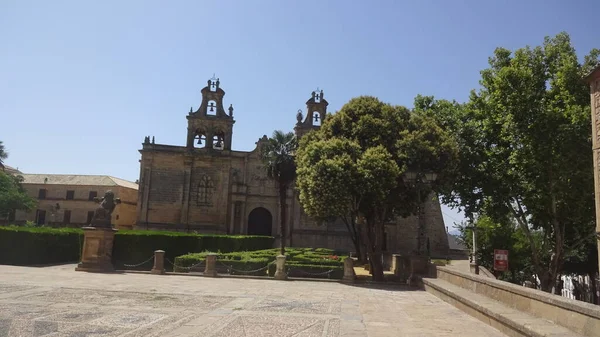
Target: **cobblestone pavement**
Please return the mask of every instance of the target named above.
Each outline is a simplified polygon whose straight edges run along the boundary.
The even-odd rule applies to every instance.
[[[330,282],[288,281],[139,274],[134,273],[112,274],[95,274],[74,271],[74,265],[38,268],[0,266],[0,337],[11,336],[179,336],[225,337],[232,336],[296,336],[300,337],[361,336],[485,336],[489,337],[504,336],[499,332],[428,293],[402,288],[379,289],[374,287],[353,286]]]

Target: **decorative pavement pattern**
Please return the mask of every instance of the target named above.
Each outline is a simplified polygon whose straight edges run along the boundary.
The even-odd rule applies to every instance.
[[[105,274],[74,272],[74,265],[36,268],[0,266],[0,337],[15,336],[23,337],[32,336],[119,336],[236,337],[241,336],[264,337],[274,336],[321,337],[346,336],[454,336],[459,334],[463,337],[480,336],[499,337],[503,334],[427,293],[403,287],[387,288],[352,286],[331,282],[283,281],[229,278],[212,278],[166,275],[162,276],[135,273]]]

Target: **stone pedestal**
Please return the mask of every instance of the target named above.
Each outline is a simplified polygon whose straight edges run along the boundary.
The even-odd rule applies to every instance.
[[[75,269],[77,271],[100,272],[108,272],[115,271],[111,261],[114,238],[117,229],[109,228],[83,227],[84,233],[84,241],[81,261]]]
[[[392,254],[392,271],[395,275],[396,279],[404,281],[409,277],[410,269],[410,260],[408,256],[404,256],[399,254]]]
[[[206,256],[206,264],[205,269],[203,274],[204,276],[215,277],[217,276],[216,266],[217,254],[213,253],[211,253]]]
[[[160,275],[165,274],[164,262],[164,258],[165,252],[161,250],[156,250],[154,256],[154,265],[151,271],[152,274],[158,274]]]
[[[353,283],[356,279],[356,275],[354,269],[354,261],[351,257],[347,257],[344,261],[344,269],[343,282],[349,283]]]
[[[273,277],[277,280],[285,280],[287,279],[287,275],[285,272],[285,266],[286,256],[284,255],[278,255],[276,258],[276,271]]]
[[[422,277],[429,275],[429,257],[425,255],[415,255],[410,257],[410,275],[407,281],[408,285],[413,286],[418,286],[421,281]]]

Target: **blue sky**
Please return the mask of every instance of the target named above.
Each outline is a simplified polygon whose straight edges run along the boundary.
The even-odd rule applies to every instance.
[[[6,163],[28,173],[106,174],[134,181],[139,177],[138,151],[145,135],[156,136],[156,143],[184,145],[186,136],[186,115],[192,105],[196,109],[200,103],[200,91],[213,74],[220,78],[227,107],[231,102],[235,106],[234,150],[251,150],[259,137],[276,129],[291,130],[295,122],[295,115],[317,87],[323,89],[331,111],[336,111],[351,98],[360,95],[374,95],[387,102],[411,107],[415,95],[421,94],[462,101],[467,99],[470,90],[478,87],[479,71],[486,67],[488,58],[498,46],[514,49],[528,45],[540,45],[545,37],[567,30],[581,58],[594,47],[600,47],[600,32],[597,28],[600,2],[592,0],[450,1],[439,0],[399,1],[310,0],[162,1],[46,1],[0,0],[0,137],[11,154]],[[447,227],[462,217],[457,211],[443,207]]]

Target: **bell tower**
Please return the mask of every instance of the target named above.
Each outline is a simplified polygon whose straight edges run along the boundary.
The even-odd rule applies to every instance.
[[[186,146],[189,148],[199,147],[218,150],[231,150],[232,137],[234,120],[233,117],[233,106],[230,105],[227,113],[223,106],[223,98],[225,93],[220,87],[220,80],[214,77],[207,81],[207,86],[201,90],[202,97],[202,101],[199,108],[195,111],[191,107],[187,117],[188,123],[187,141]]]
[[[318,129],[326,117],[328,102],[324,98],[323,90],[316,89],[318,90],[311,92],[311,98],[306,103],[307,109],[305,118],[300,109],[296,115],[297,121],[294,130],[298,139],[308,132],[314,129]]]

